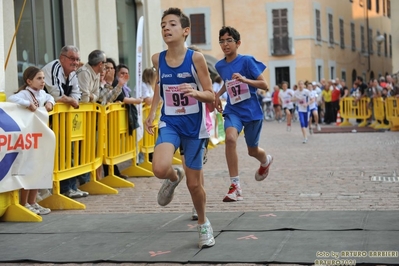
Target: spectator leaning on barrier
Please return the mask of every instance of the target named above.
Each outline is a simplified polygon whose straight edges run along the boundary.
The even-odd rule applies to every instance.
[[[94,50],[89,54],[88,58],[88,62],[76,71],[78,78],[79,86],[82,93],[80,101],[83,103],[92,102],[96,103],[99,97],[100,79],[100,75],[105,68],[106,60],[106,56],[104,52],[100,50]]]
[[[100,50],[94,50],[89,54],[88,59],[88,63],[85,64],[76,71],[78,79],[79,87],[82,92],[80,102],[83,103],[87,103],[89,102],[96,103],[99,97],[100,79],[100,74],[104,70],[106,61],[106,56],[104,52]],[[90,173],[86,173],[77,177],[81,185],[90,181]],[[101,173],[97,170],[97,174]]]
[[[52,95],[57,103],[59,102],[68,104],[75,108],[78,108],[81,95],[81,93],[78,82],[76,71],[80,61],[79,50],[76,46],[68,45],[62,48],[60,53],[59,58],[45,65],[42,69],[44,73],[45,77],[45,91]]]
[[[80,61],[79,49],[71,45],[62,47],[60,54],[59,59],[53,61],[44,66],[42,69],[45,75],[45,83],[46,91],[54,97],[55,101],[71,105],[74,108],[79,108],[79,102],[81,95],[76,71]],[[77,177],[72,177],[67,179],[60,181],[60,192],[66,196],[72,198],[78,198],[88,196],[89,192],[82,191],[77,188]]]
[[[45,85],[44,74],[42,70],[34,66],[30,66],[24,71],[23,75],[24,85],[21,86],[15,94],[11,95],[8,99],[8,101],[16,103],[26,107],[28,109],[33,112],[37,110],[37,108],[41,107],[45,107],[47,111],[52,111],[55,102],[52,96],[44,91],[43,89]],[[28,189],[30,190],[21,189],[20,198],[20,204],[29,210],[37,214],[44,215],[49,213],[52,211],[50,209],[40,206],[36,201],[36,197],[38,193],[38,189]]]
[[[116,80],[114,80],[114,84],[118,84],[118,86],[122,85],[122,90],[115,100],[115,102],[120,102],[125,104],[128,116],[128,128],[129,134],[132,134],[135,129],[139,127],[138,120],[138,113],[137,108],[133,105],[142,103],[142,98],[135,98],[131,97],[131,89],[127,85],[129,78],[129,69],[125,64],[121,64],[116,67]],[[127,176],[121,174],[119,168],[115,163],[114,168],[114,174],[126,180]],[[104,176],[107,176],[109,172],[108,165],[104,165]]]
[[[122,87],[126,82],[126,80],[121,80],[119,85],[117,81],[115,84],[114,83],[116,75],[115,71],[116,69],[116,65],[113,59],[109,58],[106,59],[105,67],[100,75],[100,81],[99,96],[98,103],[104,105],[114,102],[118,96],[122,91]]]
[[[128,81],[124,77],[120,77],[118,81],[115,80],[116,75],[115,70],[116,72],[116,65],[113,59],[107,57],[105,67],[100,75],[100,91],[99,96],[98,103],[104,105],[114,102],[121,93],[123,85]],[[117,165],[114,165],[114,174],[124,179],[128,177],[121,174],[118,169]],[[108,176],[109,173],[108,168],[109,166],[104,164],[103,166],[104,172],[104,176]],[[97,178],[101,178],[101,171],[99,168],[97,171]],[[111,85],[116,81],[115,86]]]

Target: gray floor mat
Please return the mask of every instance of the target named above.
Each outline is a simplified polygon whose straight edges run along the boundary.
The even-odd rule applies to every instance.
[[[399,264],[399,232],[397,228],[399,212],[393,211],[366,211],[336,212],[314,211],[316,212],[230,213],[208,213],[215,234],[216,244],[213,248],[198,250],[198,234],[196,228],[196,221],[191,221],[189,214],[170,213],[154,214],[87,214],[71,215],[53,214],[43,217],[42,223],[0,223],[0,262],[26,261],[49,262],[126,262],[153,263],[158,262],[173,263],[282,263],[313,264],[318,259],[332,262],[336,259],[356,260],[356,263],[377,264]],[[366,256],[358,256],[354,253],[346,253],[350,255],[342,258],[341,254],[354,251],[365,252]],[[333,257],[332,252],[340,254],[338,258]],[[376,251],[389,253],[372,253]]]

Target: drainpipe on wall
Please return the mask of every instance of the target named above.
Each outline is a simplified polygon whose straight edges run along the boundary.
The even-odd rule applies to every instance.
[[[370,55],[371,57],[370,51],[371,53],[370,48],[370,41],[369,22],[368,7],[367,0],[366,2],[366,20],[367,36],[367,40],[368,48],[367,46],[368,56],[368,67],[367,72],[370,72],[371,65],[370,62],[371,64]]]
[[[222,0],[222,21],[224,27],[225,25],[225,2],[226,1]]]

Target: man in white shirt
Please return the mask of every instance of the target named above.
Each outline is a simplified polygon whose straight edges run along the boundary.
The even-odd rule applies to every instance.
[[[76,73],[80,60],[79,54],[79,50],[76,46],[68,45],[62,48],[60,53],[59,58],[45,65],[42,69],[45,75],[45,89],[48,93],[52,95],[56,102],[60,102],[68,104],[75,108],[78,108],[81,94]]]

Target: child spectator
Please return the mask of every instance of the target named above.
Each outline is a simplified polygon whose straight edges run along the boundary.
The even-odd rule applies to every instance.
[[[46,93],[43,89],[45,85],[44,76],[44,72],[40,69],[34,66],[30,66],[25,70],[23,74],[23,78],[24,84],[19,88],[17,92],[9,97],[7,101],[13,102],[26,107],[28,109],[33,112],[37,110],[37,108],[41,107],[45,107],[47,111],[51,111],[55,103],[54,99],[51,95]],[[49,213],[52,211],[50,209],[40,206],[36,201],[36,197],[38,193],[38,189],[21,189],[20,198],[20,204],[29,210],[35,213],[40,215],[44,215]]]
[[[155,86],[157,75],[156,70],[153,68],[147,68],[143,70],[142,81],[142,92],[141,96],[144,102],[147,106],[151,105],[154,93],[153,89]]]

